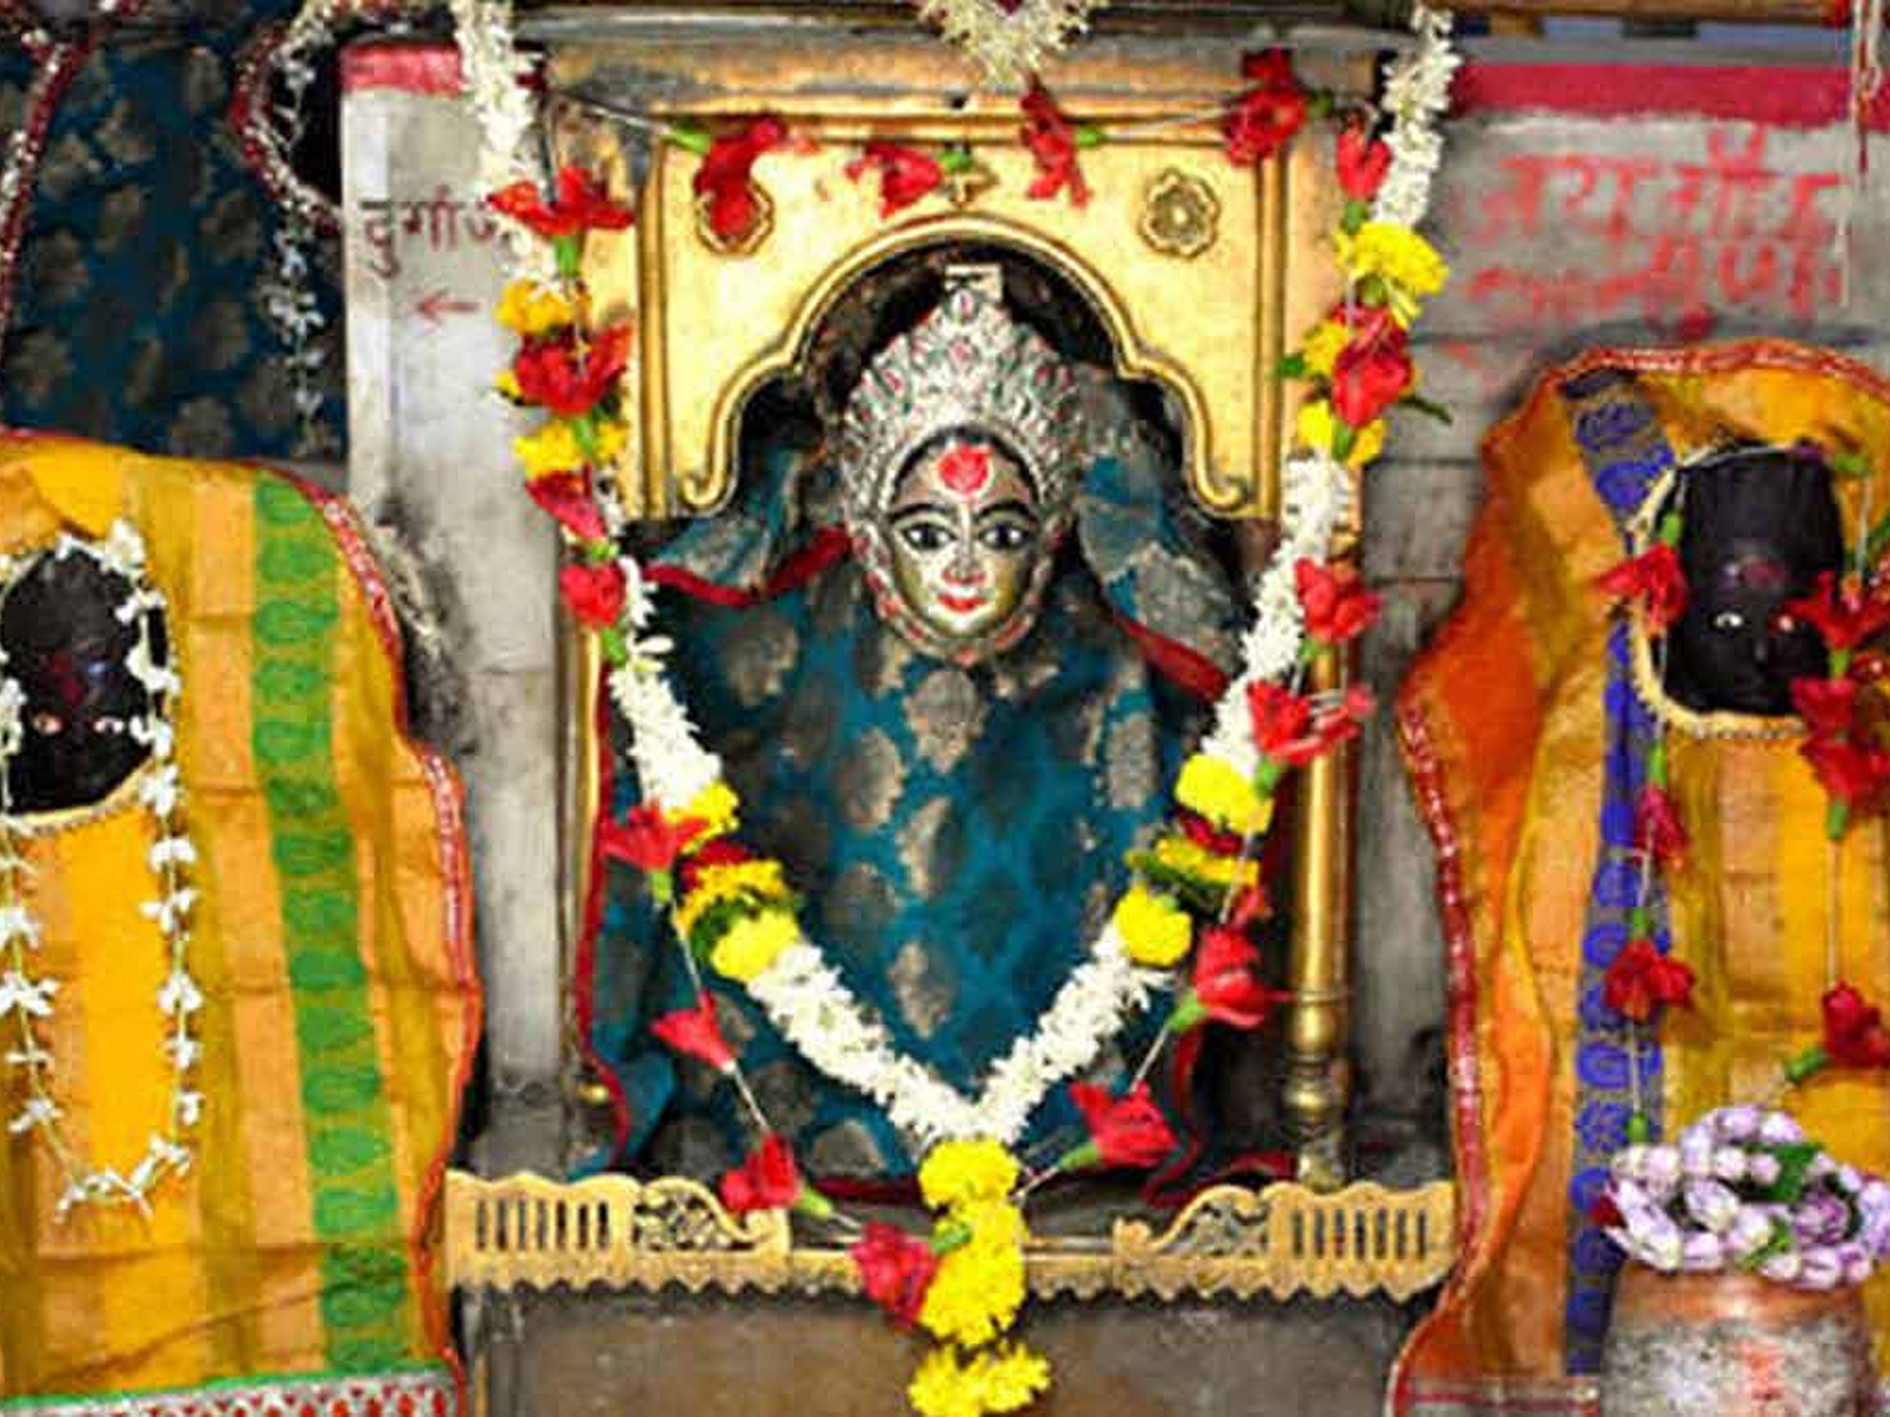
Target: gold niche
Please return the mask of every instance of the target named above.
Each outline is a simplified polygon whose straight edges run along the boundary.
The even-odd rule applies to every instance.
[[[856,279],[903,253],[952,240],[1002,246],[1043,263],[1081,291],[1109,329],[1120,375],[1159,381],[1185,414],[1184,480],[1204,510],[1224,517],[1272,517],[1278,510],[1278,469],[1290,441],[1298,396],[1274,374],[1282,355],[1338,296],[1327,235],[1340,201],[1329,168],[1330,132],[1310,126],[1286,155],[1251,170],[1227,162],[1216,127],[1168,122],[1239,82],[1233,65],[1176,64],[1132,80],[1099,71],[1087,93],[1081,69],[1058,89],[1071,113],[1122,134],[1080,153],[1090,201],[1027,196],[1038,171],[1020,141],[1015,98],[947,93],[935,66],[876,51],[878,87],[910,79],[912,91],[874,105],[830,91],[788,49],[749,91],[635,106],[652,120],[721,130],[764,112],[783,118],[797,141],[761,156],[753,171],[754,190],[766,196],[767,227],[722,250],[706,236],[692,183],[701,159],[677,145],[647,144],[631,159],[636,131],[575,103],[556,108],[558,153],[624,174],[636,169],[637,228],[589,244],[586,275],[603,318],[633,318],[639,338],[628,390],[637,431],[617,470],[627,507],[642,517],[712,514],[732,495],[742,410],[761,384],[797,367],[822,317]],[[915,204],[885,217],[876,174],[850,178],[846,169],[870,140],[969,152],[969,166]],[[554,61],[553,89],[598,96],[624,108],[613,76],[632,73],[644,84],[674,56],[639,46],[634,61],[605,45]],[[1176,174],[1186,174],[1186,215],[1206,216],[1211,230],[1161,235],[1169,255],[1150,249],[1150,194],[1176,195]],[[847,66],[820,50],[825,83],[844,81]]]

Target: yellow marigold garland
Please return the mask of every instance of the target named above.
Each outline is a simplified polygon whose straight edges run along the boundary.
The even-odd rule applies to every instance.
[[[1224,760],[1205,753],[1196,753],[1186,760],[1178,779],[1175,794],[1180,805],[1206,819],[1218,829],[1245,836],[1257,836],[1266,830],[1271,821],[1272,801],[1257,791],[1252,781]]]
[[[924,1159],[919,1172],[920,1192],[926,1204],[936,1210],[982,1201],[1002,1200],[1016,1184],[1019,1174],[1018,1162],[1001,1144],[987,1139],[945,1141],[934,1147]]]
[[[710,950],[710,963],[722,975],[743,984],[750,982],[774,963],[781,953],[798,938],[799,930],[793,915],[779,908],[764,908],[754,914],[737,917],[720,936]]]
[[[1179,962],[1191,948],[1193,940],[1193,920],[1170,896],[1154,892],[1139,883],[1126,891],[1117,904],[1112,921],[1130,957],[1138,963],[1155,968],[1167,968]]]
[[[496,312],[498,322],[525,338],[535,338],[572,324],[574,313],[572,306],[556,288],[532,279],[519,278],[506,285]]]
[[[958,1351],[945,1345],[933,1350],[922,1362],[908,1389],[908,1397],[919,1417],[975,1417],[1021,1411],[1050,1386],[1050,1367],[1044,1359],[1015,1343],[998,1345],[961,1363]]]

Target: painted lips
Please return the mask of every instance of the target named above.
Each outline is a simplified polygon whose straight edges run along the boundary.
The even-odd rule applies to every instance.
[[[952,613],[965,614],[981,608],[985,603],[985,597],[981,595],[960,596],[942,592],[938,597],[939,603]]]

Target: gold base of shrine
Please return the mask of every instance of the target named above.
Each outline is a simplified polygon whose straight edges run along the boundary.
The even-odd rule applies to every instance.
[[[1226,1184],[1205,1190],[1159,1233],[1143,1220],[1119,1218],[1104,1236],[1039,1238],[1027,1252],[1028,1285],[1036,1297],[1274,1297],[1384,1294],[1399,1302],[1441,1281],[1455,1260],[1456,1191],[1441,1181],[1402,1192],[1364,1181],[1327,1194],[1286,1182],[1258,1191]],[[591,1286],[655,1291],[676,1284],[688,1291],[858,1293],[858,1273],[844,1248],[796,1246],[786,1211],[731,1215],[708,1188],[692,1179],[607,1176],[563,1184],[526,1173],[492,1181],[454,1170],[445,1191],[448,1280],[460,1288]]]

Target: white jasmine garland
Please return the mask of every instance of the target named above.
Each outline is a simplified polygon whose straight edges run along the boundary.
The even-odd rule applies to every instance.
[[[58,1060],[39,1030],[54,1019],[60,981],[33,974],[28,953],[39,950],[40,928],[25,889],[31,873],[17,845],[34,827],[14,812],[8,788],[8,768],[23,744],[24,688],[10,674],[0,678],[0,1033],[9,1044],[0,1061],[24,1078],[25,1101],[6,1123],[11,1136],[38,1136],[64,1175],[56,1214],[61,1220],[82,1205],[132,1205],[146,1210],[149,1193],[165,1179],[188,1169],[192,1156],[182,1136],[201,1119],[204,1098],[185,1081],[202,1056],[190,1023],[205,1001],[188,969],[189,921],[198,899],[184,872],[198,857],[179,817],[184,798],[170,716],[182,686],[174,667],[156,656],[151,625],[166,602],[145,579],[145,546],[129,523],[118,521],[107,538],[94,544],[63,535],[49,553],[59,558],[81,553],[131,582],[131,594],[115,609],[120,622],[139,626],[139,636],[124,665],[147,692],[148,711],[129,722],[128,733],[151,752],[135,797],[153,821],[155,841],[146,856],[157,887],[157,897],[139,907],[163,937],[167,969],[154,1003],[168,1023],[160,1047],[162,1067],[173,1079],[161,1129],[152,1132],[144,1154],[125,1173],[113,1167],[88,1168],[60,1130],[61,1109],[51,1090]],[[31,564],[29,557],[7,559],[8,585]]]
[[[1415,50],[1391,61],[1386,68],[1382,109],[1391,116],[1392,124],[1385,138],[1393,160],[1373,202],[1371,220],[1414,228],[1426,215],[1435,174],[1441,164],[1443,141],[1436,122],[1449,106],[1451,82],[1462,58],[1448,44],[1453,18],[1448,10],[1430,8],[1418,0],[1409,22],[1419,41]]]
[[[1104,927],[1034,1028],[990,1068],[977,1097],[967,1097],[923,1064],[897,1050],[884,1022],[858,1000],[818,946],[800,934],[745,986],[778,1029],[819,1071],[875,1100],[896,1126],[926,1146],[947,1139],[984,1138],[1014,1144],[1048,1091],[1089,1067],[1132,1012],[1145,1006],[1151,991],[1171,984],[1173,974],[1137,968],[1112,924]],[[1212,729],[1200,748],[1251,780],[1259,766],[1246,691],[1257,682],[1284,680],[1295,673],[1306,635],[1295,575],[1300,561],[1326,562],[1335,531],[1352,516],[1353,472],[1324,450],[1301,450],[1284,465],[1280,544],[1253,586],[1253,622],[1243,637],[1241,667],[1216,707]],[[609,695],[629,730],[631,752],[646,803],[675,816],[721,779],[721,760],[706,748],[663,670],[672,641],[646,633],[655,614],[651,591],[634,556],[620,555],[626,602],[614,632],[625,648],[624,661],[607,676]],[[1412,21],[1419,46],[1389,66],[1383,104],[1392,163],[1371,211],[1372,220],[1409,228],[1423,216],[1442,151],[1435,123],[1446,107],[1457,59],[1449,47],[1450,15],[1419,2]],[[478,14],[510,11],[496,0],[452,0],[463,53],[492,152],[504,152],[509,119],[498,112],[501,73],[516,76],[516,64],[504,58],[510,33],[501,23],[489,53],[471,42]],[[626,517],[611,488],[593,493],[611,542],[622,545]],[[769,1126],[736,1064],[735,1078],[761,1126]],[[688,940],[678,937],[692,977],[701,982]],[[1887,1192],[1885,1232],[1890,1245],[1890,1196]]]

